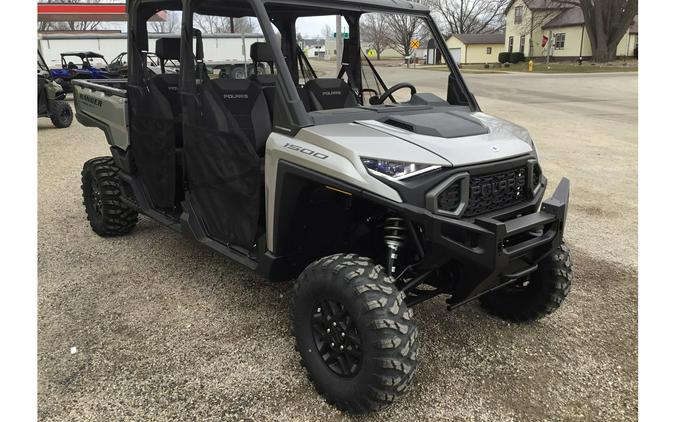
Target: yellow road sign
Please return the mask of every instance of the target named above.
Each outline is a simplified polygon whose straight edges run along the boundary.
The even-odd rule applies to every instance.
[[[374,49],[369,49],[367,52],[367,56],[371,58],[376,56],[377,53],[376,52]]]
[[[410,47],[414,49],[416,49],[420,48],[420,40],[418,39],[411,39],[410,43]]]

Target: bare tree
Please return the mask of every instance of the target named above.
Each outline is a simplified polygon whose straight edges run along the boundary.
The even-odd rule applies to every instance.
[[[445,26],[445,30],[452,34],[475,33],[495,32],[504,28],[504,10],[509,3],[509,0],[427,0],[429,7],[444,19]]]
[[[209,15],[203,15],[195,14],[193,18],[195,26],[202,30],[205,33],[211,34],[220,33],[252,33],[258,31],[258,25],[254,20],[248,17],[242,18],[234,18]]]
[[[362,40],[368,44],[376,52],[378,61],[381,57],[381,53],[390,45],[390,40],[389,27],[386,15],[379,13],[370,13],[365,15],[361,23],[361,32]]]
[[[325,24],[321,30],[321,37],[327,39],[332,37],[334,32],[331,26],[327,24]]]
[[[70,31],[87,31],[97,29],[103,25],[100,21],[65,21],[61,22],[38,22],[38,30],[41,31],[53,30]],[[60,4],[91,3],[109,3],[111,0],[102,1],[104,0],[89,0],[85,1],[79,0],[44,0],[43,3]]]
[[[42,32],[52,30],[54,25],[53,26],[53,22],[45,21],[38,21],[38,26],[37,28],[38,32]]]
[[[415,16],[399,14],[393,14],[389,15],[386,15],[386,23],[390,29],[387,32],[387,37],[390,47],[405,57],[411,56],[412,49],[410,45],[411,41],[418,33],[423,23],[421,19]]]
[[[234,32],[239,33],[250,33],[259,32],[259,28],[258,24],[256,20],[250,17],[245,17],[241,18],[234,18]]]
[[[616,58],[616,51],[618,44],[629,28],[638,12],[638,0],[558,0],[559,3],[572,5],[580,7],[584,15],[585,27],[589,37],[593,54],[593,60],[597,62],[607,62]]]
[[[194,26],[200,29],[202,32],[211,34],[216,33],[223,33],[230,32],[229,27],[229,18],[210,15],[206,15],[194,14],[193,18]]]
[[[149,28],[152,32],[159,33],[175,33],[180,31],[181,18],[180,13],[175,11],[166,11],[166,20],[162,21],[153,21],[149,22]]]

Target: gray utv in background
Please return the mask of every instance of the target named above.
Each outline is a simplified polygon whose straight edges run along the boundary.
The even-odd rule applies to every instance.
[[[71,107],[65,100],[66,94],[62,87],[51,78],[49,69],[38,49],[37,74],[37,80],[38,98],[37,111],[38,117],[49,117],[56,128],[66,128],[71,125],[73,117],[73,112]]]
[[[570,254],[563,241],[570,182],[564,177],[548,200],[543,198],[548,182],[541,169],[533,141],[525,129],[482,112],[463,79],[427,9],[418,3],[391,0],[318,2],[310,0],[128,0],[128,80],[73,81],[77,119],[84,125],[102,128],[113,156],[90,159],[83,165],[82,184],[86,215],[94,232],[104,237],[129,234],[143,214],[274,281],[295,280],[293,326],[299,358],[317,390],[336,408],[357,413],[380,409],[407,391],[417,367],[419,341],[411,307],[443,295],[450,311],[477,298],[487,312],[513,322],[535,321],[556,310],[569,293],[572,277]],[[438,47],[439,63],[448,68],[444,97],[418,91],[410,81],[391,84],[361,50],[359,19],[368,13],[407,17],[420,23]],[[200,33],[193,25],[193,14],[256,18],[268,43],[255,43],[248,52],[254,63],[266,63],[273,73],[253,75],[246,80],[208,78]],[[317,77],[311,63],[296,44],[296,22],[303,17],[341,15],[348,27],[341,68],[335,77]],[[159,8],[182,11],[182,38],[159,38],[154,52],[160,61],[180,62],[179,72],[153,75],[146,71],[148,46],[146,22]]]

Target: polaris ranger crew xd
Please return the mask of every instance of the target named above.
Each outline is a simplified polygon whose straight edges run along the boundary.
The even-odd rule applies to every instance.
[[[418,3],[394,0],[228,0],[128,0],[128,80],[74,81],[77,118],[84,125],[102,128],[113,156],[90,159],[83,165],[82,186],[86,214],[93,230],[102,237],[129,234],[142,213],[275,281],[295,280],[293,322],[297,353],[316,389],[336,408],[358,413],[382,408],[406,392],[417,368],[419,341],[411,307],[441,295],[450,310],[477,299],[488,312],[509,321],[526,322],[541,318],[557,309],[570,290],[572,274],[570,255],[563,242],[570,183],[564,177],[548,200],[543,200],[547,181],[539,164],[535,145],[525,129],[480,111],[428,10]],[[408,69],[388,70],[362,53],[361,24],[368,18],[410,22],[415,32],[433,40],[446,75],[425,71],[447,84],[422,93]],[[210,79],[205,71],[201,34],[194,24],[196,15],[255,18],[267,42],[255,43],[248,52],[253,62],[267,64],[271,74],[256,73],[247,79]],[[344,41],[341,70],[319,71],[320,62],[309,60],[296,43],[296,35],[307,18],[340,15],[350,35]],[[154,53],[160,60],[180,63],[179,73],[147,73],[148,19],[162,9],[182,11],[181,37],[158,39]],[[392,79],[401,74],[408,75],[402,82]]]

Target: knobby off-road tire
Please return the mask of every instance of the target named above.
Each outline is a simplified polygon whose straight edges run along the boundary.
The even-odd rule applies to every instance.
[[[526,285],[520,281],[515,285],[503,288],[479,299],[483,308],[489,313],[508,321],[522,323],[534,321],[543,318],[558,309],[570,291],[573,277],[572,264],[569,248],[563,243],[540,263],[537,271],[530,275]]]
[[[301,357],[301,361],[316,389],[329,403],[342,410],[354,413],[363,413],[383,408],[405,393],[410,384],[417,367],[417,329],[412,320],[412,312],[404,302],[404,294],[397,289],[392,278],[387,276],[382,266],[374,264],[370,259],[351,254],[338,254],[323,258],[309,265],[299,277],[295,285],[294,312],[294,332],[296,339],[296,349]]]
[[[60,128],[66,128],[70,126],[72,122],[73,118],[73,113],[72,109],[68,103],[64,101],[57,100],[51,102],[50,107],[50,118],[55,127]]]
[[[85,210],[92,229],[97,234],[104,237],[124,235],[130,232],[138,222],[138,213],[124,204],[120,199],[121,191],[118,175],[119,170],[115,165],[112,157],[98,157],[85,162],[82,172],[82,188]]]

